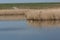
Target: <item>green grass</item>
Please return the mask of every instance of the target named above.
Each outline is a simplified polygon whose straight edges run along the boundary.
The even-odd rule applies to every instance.
[[[56,8],[60,7],[60,3],[7,3],[5,4],[0,4],[0,9],[11,9],[13,7],[24,8],[37,9],[50,8]]]

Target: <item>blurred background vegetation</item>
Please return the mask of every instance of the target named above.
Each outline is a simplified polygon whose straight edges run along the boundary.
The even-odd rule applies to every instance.
[[[59,8],[60,7],[60,3],[4,3],[6,4],[2,3],[4,4],[1,3],[0,5],[0,9],[12,9],[14,7],[20,8],[24,8],[27,9],[25,8],[34,9],[38,9],[51,8]]]

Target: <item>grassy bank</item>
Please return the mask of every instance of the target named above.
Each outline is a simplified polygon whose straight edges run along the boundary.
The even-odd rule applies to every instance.
[[[24,8],[25,10],[25,8],[34,9],[38,9],[51,8],[56,8],[60,7],[60,3],[9,3],[3,4],[5,3],[1,4],[0,5],[0,9],[12,9],[12,7],[22,8],[20,9]]]
[[[13,16],[21,16],[21,15],[24,15],[26,17],[26,19],[33,19],[34,20],[38,19],[38,20],[46,20],[47,19],[47,20],[56,20],[57,19],[60,20],[60,3],[8,3],[8,4],[7,3],[6,4],[0,4],[0,18],[1,16],[7,16],[7,17],[10,16],[11,17],[11,16],[13,17]],[[13,7],[15,7],[13,8]],[[17,9],[17,8],[19,8]],[[1,10],[1,9],[3,9]],[[15,8],[15,9],[14,9]]]

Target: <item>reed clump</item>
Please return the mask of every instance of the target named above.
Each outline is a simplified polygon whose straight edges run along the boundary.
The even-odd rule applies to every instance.
[[[36,20],[60,20],[60,8],[56,8],[54,9],[31,9],[27,11],[25,15],[26,15],[26,19],[31,20],[29,19]]]
[[[25,11],[24,13],[25,9],[2,9],[4,10],[0,10],[0,16],[7,16],[16,15],[14,16],[19,15],[25,15]]]

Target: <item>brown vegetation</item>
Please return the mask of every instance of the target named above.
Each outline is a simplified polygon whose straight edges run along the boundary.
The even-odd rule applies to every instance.
[[[25,18],[24,15],[26,14],[24,12],[25,8],[24,10],[20,9],[2,9],[4,10],[0,10],[0,20],[20,20]]]
[[[7,20],[5,21],[12,20],[21,20],[25,18],[24,16],[20,15],[16,16],[0,16],[0,21],[2,21]]]
[[[54,8],[50,9],[8,9],[0,10],[0,17],[3,16],[13,16],[11,17],[15,16],[19,16],[24,15],[26,19],[31,20],[29,19],[38,20],[60,20],[60,8]]]
[[[56,19],[60,20],[60,8],[55,8],[57,9],[31,9],[27,11],[26,16],[27,19],[35,19],[42,20],[43,19],[45,20],[48,19],[46,20],[50,19],[55,20]]]
[[[0,15],[6,14],[5,15],[11,14],[9,15],[15,14],[13,15],[17,14],[16,15],[18,14],[20,15],[24,15],[24,13],[25,9],[2,9],[4,10],[0,10]]]

